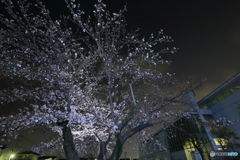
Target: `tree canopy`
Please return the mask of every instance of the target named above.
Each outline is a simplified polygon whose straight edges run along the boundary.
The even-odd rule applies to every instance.
[[[171,73],[160,73],[159,66],[171,63],[162,59],[161,54],[176,52],[177,48],[157,50],[156,46],[164,42],[172,42],[171,37],[163,35],[162,29],[156,36],[151,35],[147,38],[139,38],[138,31],[128,32],[126,28],[126,22],[124,16],[125,8],[118,13],[111,13],[107,10],[106,5],[99,0],[95,5],[92,16],[85,17],[80,5],[73,0],[65,0],[70,15],[63,15],[58,19],[51,18],[50,11],[40,0],[32,2],[25,0],[20,0],[16,3],[9,0],[1,0],[8,14],[1,14],[0,21],[3,26],[0,33],[1,42],[0,47],[0,79],[7,79],[6,84],[0,92],[1,105],[24,102],[24,108],[19,105],[19,114],[0,117],[1,134],[5,137],[11,136],[17,137],[19,130],[40,127],[49,129],[55,134],[60,135],[52,140],[45,143],[40,147],[36,147],[34,151],[43,153],[44,148],[59,150],[64,149],[67,159],[78,159],[78,153],[87,152],[97,147],[98,153],[94,153],[98,159],[105,159],[107,151],[109,151],[109,159],[115,160],[121,156],[122,147],[126,140],[137,133],[140,133],[141,137],[149,137],[145,129],[157,124],[166,124],[182,112],[174,104],[181,102],[181,96],[192,88],[192,84],[179,84]]]

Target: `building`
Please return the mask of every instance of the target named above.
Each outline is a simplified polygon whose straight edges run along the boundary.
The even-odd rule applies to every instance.
[[[222,117],[226,118],[228,120],[236,120],[240,118],[240,72],[234,76],[230,79],[217,88],[205,97],[198,102],[196,102],[191,92],[187,97],[191,102],[187,108],[194,108],[195,111],[197,111],[197,115],[200,123],[197,124],[183,118],[179,118],[175,119],[172,123],[165,127],[166,129],[161,129],[155,133],[154,138],[161,141],[166,148],[168,152],[157,149],[150,143],[148,142],[144,153],[142,144],[139,147],[139,159],[142,160],[183,160],[188,159],[186,160],[219,159],[224,159],[227,157],[211,157],[210,154],[211,151],[218,152],[222,151],[239,152],[240,146],[240,142],[238,138],[240,137],[240,120],[229,126],[229,130],[219,130],[214,127],[203,125],[206,121],[217,120]],[[167,137],[167,133],[174,133],[175,137],[171,138]],[[181,126],[182,130],[177,129],[173,126]]]
[[[55,156],[42,156],[37,158],[39,159],[37,160],[57,160],[57,157]]]
[[[36,153],[31,151],[23,151],[25,152],[21,152],[17,153],[14,159],[21,160],[38,160],[39,154]]]
[[[221,117],[226,117],[224,118],[232,120],[235,119],[239,119],[239,121],[229,127],[229,128],[234,132],[240,137],[240,109],[240,72],[234,76],[205,97],[197,103],[201,109],[209,109],[211,112],[214,119],[217,119]]]

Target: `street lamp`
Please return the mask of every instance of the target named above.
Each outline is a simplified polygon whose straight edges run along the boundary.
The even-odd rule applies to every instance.
[[[10,155],[8,160],[10,160],[16,156],[13,154],[12,154]]]

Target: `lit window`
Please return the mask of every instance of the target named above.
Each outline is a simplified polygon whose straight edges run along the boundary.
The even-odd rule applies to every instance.
[[[223,139],[225,138],[214,138],[214,140],[215,144],[219,146],[223,146],[227,145],[225,140]]]
[[[214,104],[218,103],[218,100],[216,98],[212,100],[212,104]]]

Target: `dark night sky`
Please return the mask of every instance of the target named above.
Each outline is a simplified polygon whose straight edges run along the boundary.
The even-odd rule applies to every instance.
[[[190,79],[207,78],[205,85],[196,91],[196,97],[198,101],[214,89],[240,71],[240,44],[240,0],[103,0],[107,7],[111,12],[118,12],[126,3],[128,11],[125,14],[129,31],[140,27],[140,37],[147,37],[152,33],[157,34],[160,29],[163,29],[165,34],[170,36],[174,39],[174,43],[168,43],[168,47],[175,47],[179,48],[178,53],[166,55],[163,56],[169,60],[173,60],[172,64],[168,67],[164,66],[165,71],[175,73],[181,79],[186,79],[187,75]],[[64,0],[42,0],[48,7],[54,16],[57,15],[66,9]],[[93,9],[93,6],[98,0],[75,0],[81,3],[81,9],[87,13],[91,13]]]
[[[178,53],[167,55],[165,57],[173,61],[168,70],[170,72],[175,72],[180,79],[185,79],[188,75],[190,78],[207,78],[205,85],[196,91],[196,97],[198,101],[214,89],[240,71],[240,0],[155,0],[116,0],[112,1],[108,0],[102,1],[111,9],[119,8],[127,2],[128,11],[126,14],[126,18],[128,23],[128,27],[132,29],[139,27],[142,36],[147,36],[153,33],[157,33],[158,29],[163,29],[165,34],[171,36],[174,40],[174,42],[167,45],[179,48]]]
[[[140,28],[140,37],[147,37],[152,33],[157,34],[160,29],[163,29],[165,34],[170,36],[174,39],[174,43],[168,43],[168,47],[175,47],[180,48],[178,52],[174,54],[164,55],[163,57],[173,61],[166,71],[169,72],[175,73],[180,80],[186,80],[188,76],[190,79],[207,78],[206,84],[196,91],[196,98],[198,101],[224,82],[240,71],[240,19],[240,0],[157,0],[103,0],[107,7],[112,12],[118,12],[126,3],[128,11],[125,14],[129,31]],[[86,13],[91,13],[96,0],[75,0],[81,3],[82,10],[87,11]],[[65,3],[54,3],[55,0],[48,2],[53,4],[55,9],[53,12],[58,12]]]

